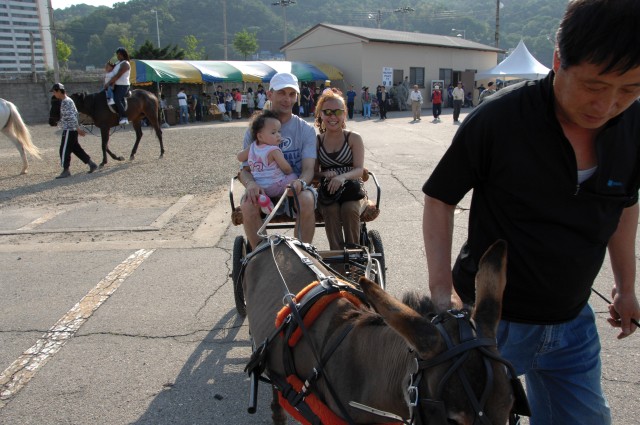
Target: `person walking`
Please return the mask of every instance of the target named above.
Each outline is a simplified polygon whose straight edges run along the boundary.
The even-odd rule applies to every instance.
[[[452,93],[453,99],[453,124],[459,124],[459,117],[460,113],[465,97],[463,86],[461,81],[458,81],[457,86],[453,89]]]
[[[180,88],[179,92],[178,92],[177,96],[179,107],[179,124],[187,124],[189,119],[188,100],[186,93],[184,88]]]
[[[640,312],[635,285],[637,260],[636,241],[639,215],[638,194],[640,187],[640,59],[637,47],[640,43],[640,3],[636,0],[574,0],[569,2],[557,34],[552,69],[544,79],[520,83],[499,91],[468,115],[424,187],[423,233],[432,302],[441,310],[474,302],[474,282],[479,260],[486,249],[499,238],[508,242],[507,279],[497,337],[499,353],[513,364],[518,375],[524,375],[531,412],[530,425],[610,425],[612,421],[609,405],[603,393],[599,339],[593,310],[589,304],[590,290],[608,252],[613,273],[611,279],[612,303],[608,309],[608,323],[619,330],[618,339],[628,337],[635,331]],[[451,251],[456,205],[472,189],[467,239],[451,269]]]
[[[389,96],[384,85],[382,85],[377,92],[377,97],[379,109],[380,117],[381,120],[386,120],[387,116],[387,112],[389,101]]]
[[[414,85],[412,90],[409,96],[411,102],[413,117],[413,121],[421,121],[421,109],[423,102],[423,98],[418,86],[419,85]]]
[[[489,82],[486,89],[480,94],[478,104],[479,105],[488,97],[496,93],[493,82]]]
[[[349,90],[348,90],[346,94],[347,98],[347,105],[348,115],[349,119],[353,119],[355,103],[355,99],[357,96],[357,94],[355,90],[353,85],[351,85]]]
[[[431,95],[432,103],[432,111],[434,119],[432,122],[437,123],[441,121],[439,117],[441,114],[443,98],[442,96],[442,92],[439,85],[435,85]]]
[[[371,108],[372,98],[370,93],[369,92],[369,87],[365,86],[362,89],[362,91],[361,98],[363,106],[363,118],[366,119],[370,119],[371,117]]]
[[[89,165],[89,169],[88,173],[93,173],[98,167],[91,159],[81,146],[78,140],[78,135],[85,136],[86,132],[79,126],[78,119],[78,112],[73,100],[66,95],[66,91],[64,85],[60,83],[55,83],[52,87],[50,91],[56,99],[60,100],[60,125],[62,129],[62,133],[61,142],[59,150],[60,158],[63,169],[62,173],[56,177],[57,180],[71,176],[70,168],[71,154],[75,154],[83,163]]]

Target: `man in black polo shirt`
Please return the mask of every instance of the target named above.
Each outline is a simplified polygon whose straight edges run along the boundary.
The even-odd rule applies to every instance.
[[[464,120],[451,145],[423,187],[425,198],[423,229],[432,299],[441,309],[473,302],[475,273],[482,253],[498,238],[509,242],[507,283],[498,335],[498,350],[526,377],[527,391],[532,409],[531,425],[611,424],[610,410],[601,388],[600,345],[593,312],[588,304],[590,290],[608,249],[614,275],[613,303],[609,308],[610,324],[621,329],[619,339],[628,336],[637,329],[630,319],[640,319],[640,310],[635,292],[635,242],[638,219],[638,191],[640,183],[640,33],[636,27],[640,19],[640,2],[633,0],[577,0],[570,2],[558,32],[552,72],[542,80],[525,82],[502,90],[487,99]],[[451,270],[451,247],[455,205],[472,189],[467,240]]]

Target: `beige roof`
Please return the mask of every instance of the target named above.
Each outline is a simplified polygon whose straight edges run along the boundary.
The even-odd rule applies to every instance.
[[[381,42],[432,46],[498,52],[504,52],[503,50],[490,46],[463,39],[459,37],[411,32],[398,31],[382,29],[339,25],[335,25],[326,23],[322,23],[316,25],[310,29],[282,47],[283,50],[288,46],[294,43],[319,27],[323,27],[337,31],[357,37],[369,42]]]

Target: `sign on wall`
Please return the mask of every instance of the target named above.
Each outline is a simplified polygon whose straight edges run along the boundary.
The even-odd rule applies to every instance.
[[[386,88],[390,88],[393,84],[393,68],[391,67],[383,67],[382,70],[382,85],[386,87]]]

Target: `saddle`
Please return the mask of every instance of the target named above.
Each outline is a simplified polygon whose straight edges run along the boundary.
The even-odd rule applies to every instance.
[[[132,93],[130,89],[125,95],[123,99],[124,101],[125,106],[124,108],[125,112],[127,111],[128,107],[128,103],[127,99],[131,97],[132,95]],[[115,105],[111,105],[107,103],[109,102],[105,99],[105,100],[110,111],[116,114],[117,114],[117,110],[115,107]]]

